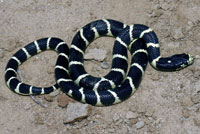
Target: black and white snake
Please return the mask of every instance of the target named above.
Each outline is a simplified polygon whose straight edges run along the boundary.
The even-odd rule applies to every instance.
[[[15,53],[8,62],[5,72],[5,80],[8,87],[16,93],[24,95],[36,95],[49,93],[59,88],[69,96],[80,102],[98,106],[107,106],[121,102],[131,96],[135,92],[139,85],[148,61],[155,69],[165,71],[173,71],[182,69],[193,63],[193,57],[188,54],[179,54],[164,58],[160,56],[160,46],[156,34],[148,26],[137,24],[129,26],[118,21],[107,19],[93,21],[79,30],[73,39],[70,50],[63,40],[53,37],[37,40],[29,44]],[[54,50],[58,52],[58,58],[55,67],[55,75],[57,83],[54,86],[42,88],[28,85],[19,81],[17,77],[17,72],[18,66],[34,55],[48,49]],[[103,77],[100,78],[89,75],[84,68],[84,53],[89,44],[94,40],[103,36],[111,36],[116,38],[113,49],[112,63],[112,67],[109,73]],[[131,63],[128,74],[126,75],[128,68],[128,63],[127,50],[129,50],[132,56]]]

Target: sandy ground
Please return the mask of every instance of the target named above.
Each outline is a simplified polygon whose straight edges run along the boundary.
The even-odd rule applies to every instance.
[[[31,0],[0,0],[0,84],[0,134],[17,134],[21,133],[32,134],[40,133],[53,134],[59,134],[64,133],[69,134],[73,133],[90,134],[108,134],[112,133],[119,134],[147,134],[151,133],[156,134],[200,134],[200,34],[200,0],[98,0]],[[191,53],[195,58],[195,63],[191,66],[180,71],[174,72],[161,72],[154,70],[149,64],[140,86],[135,94],[130,98],[124,102],[117,105],[102,108],[89,106],[88,118],[68,124],[63,123],[67,108],[61,108],[59,104],[63,97],[66,101],[66,96],[62,95],[61,91],[47,99],[50,96],[36,96],[37,99],[47,106],[44,108],[34,102],[30,97],[17,95],[10,91],[5,84],[4,77],[4,70],[8,60],[16,51],[28,43],[40,38],[52,36],[58,37],[65,40],[69,46],[73,37],[78,29],[90,22],[101,18],[108,18],[118,20],[128,24],[133,24],[138,23],[150,26],[157,33],[161,46],[161,54],[164,56],[169,56],[176,53]],[[31,84],[39,86],[46,86],[54,83],[54,66],[57,54],[51,51],[48,51],[35,56],[23,64],[19,69],[25,82]],[[114,38],[100,38],[92,43],[87,50],[96,48],[107,51],[105,62],[111,64],[111,56]],[[109,72],[109,68],[105,69],[101,68],[101,62],[92,60],[87,60],[85,66],[87,71],[91,74],[97,76],[102,76]]]

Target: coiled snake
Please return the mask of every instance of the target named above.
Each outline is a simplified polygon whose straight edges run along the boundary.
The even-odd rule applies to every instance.
[[[152,29],[144,25],[137,24],[129,26],[118,21],[107,19],[103,19],[92,22],[83,27],[77,32],[72,41],[71,48],[69,49],[64,41],[58,38],[53,37],[37,40],[29,44],[15,53],[8,62],[5,72],[5,80],[8,87],[14,92],[23,95],[36,95],[49,93],[59,88],[69,96],[80,102],[98,106],[106,106],[118,103],[123,101],[132,95],[138,87],[145,70],[148,60],[155,69],[165,71],[174,71],[182,69],[192,64],[194,59],[190,54],[178,54],[168,57],[160,57],[160,46],[156,35]],[[52,86],[43,88],[29,85],[21,82],[17,77],[17,70],[19,65],[20,65],[32,56],[48,49],[54,50],[58,52],[58,58],[55,67],[56,84]],[[94,40],[103,36],[110,36],[116,38],[113,49],[112,62],[112,66],[110,72],[105,76],[100,78],[89,75],[84,68],[84,53],[89,44]],[[126,75],[128,68],[128,63],[127,50],[130,51],[132,59],[128,74]]]

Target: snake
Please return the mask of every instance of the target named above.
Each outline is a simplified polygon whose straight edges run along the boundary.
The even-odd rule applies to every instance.
[[[5,81],[8,87],[14,92],[21,95],[34,95],[47,94],[56,90],[59,88],[70,97],[82,103],[86,103],[95,106],[108,106],[119,103],[129,98],[136,90],[140,84],[148,62],[149,62],[154,69],[161,71],[175,71],[180,70],[190,65],[194,62],[194,57],[188,53],[177,54],[167,57],[162,57],[160,54],[160,45],[157,36],[153,30],[147,26],[142,24],[138,24],[128,25],[118,21],[110,19],[104,19],[91,22],[80,29],[75,35],[72,41],[70,48],[68,46],[63,40],[56,37],[49,37],[40,39],[30,43],[16,52],[9,60],[5,70]],[[38,87],[26,84],[20,81],[17,76],[18,67],[29,58],[46,50],[51,50],[56,51],[58,55],[55,67],[55,77],[56,81],[55,84],[49,87]],[[112,55],[112,65],[109,73],[101,77],[96,77],[88,74],[84,67],[84,55],[87,48],[92,42],[98,38],[107,36],[115,38]],[[131,61],[130,66],[128,63],[128,50],[131,55]]]

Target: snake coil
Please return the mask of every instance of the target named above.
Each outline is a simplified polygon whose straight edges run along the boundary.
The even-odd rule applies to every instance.
[[[168,57],[160,57],[160,46],[155,32],[150,28],[144,25],[138,24],[128,26],[128,25],[114,20],[106,19],[91,22],[77,32],[72,41],[71,48],[69,49],[64,41],[58,38],[52,37],[37,40],[27,45],[15,53],[8,62],[5,72],[5,80],[8,87],[14,92],[23,95],[36,95],[49,93],[59,88],[69,96],[78,101],[96,106],[106,106],[116,104],[125,100],[135,92],[140,83],[148,61],[155,69],[163,71],[174,71],[182,69],[192,64],[194,59],[190,54],[178,54]],[[19,65],[20,65],[32,56],[48,49],[55,50],[58,54],[57,61],[55,67],[56,84],[49,87],[37,87],[26,84],[17,79],[17,71]],[[110,36],[116,39],[114,43],[112,59],[112,66],[110,72],[106,75],[100,78],[89,75],[84,68],[84,53],[89,44],[96,39],[103,36]],[[128,74],[128,61],[127,50],[129,50],[132,58]]]

